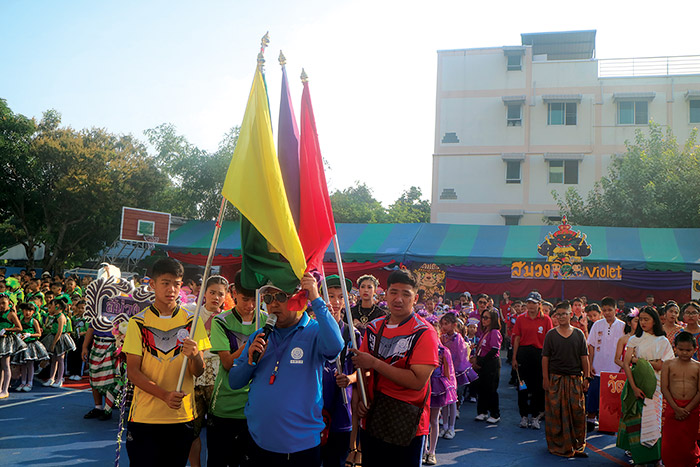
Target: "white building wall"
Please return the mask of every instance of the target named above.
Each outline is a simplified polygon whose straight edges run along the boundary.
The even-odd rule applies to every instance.
[[[636,129],[646,131],[649,125],[621,125],[617,124],[618,108],[615,93],[654,92],[656,96],[649,103],[649,116],[654,122],[671,127],[679,142],[684,142],[697,124],[689,124],[689,104],[685,97],[688,90],[700,90],[700,75],[680,76],[598,78],[598,60],[532,61],[531,47],[526,46],[521,71],[507,71],[507,60],[502,47],[438,52],[438,78],[435,147],[433,159],[432,222],[479,224],[504,224],[503,214],[521,211],[520,225],[540,225],[545,214],[550,215],[558,210],[551,193],[553,189],[562,195],[571,186],[585,196],[602,176],[606,176],[612,155],[626,153],[625,141],[634,141]],[[548,183],[549,165],[545,158],[546,153],[566,153],[583,155],[579,164],[578,185]],[[542,97],[546,95],[579,95],[576,125],[547,125],[548,105]],[[522,112],[522,126],[507,126],[503,96],[525,96]],[[506,184],[506,163],[502,158],[502,153],[521,153],[525,155],[521,165],[521,184]],[[449,132],[447,142],[442,141]]]

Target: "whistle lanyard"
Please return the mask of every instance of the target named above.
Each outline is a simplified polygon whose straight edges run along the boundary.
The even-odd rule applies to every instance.
[[[292,338],[301,327],[302,326],[297,326],[289,335],[282,339],[279,345],[275,342],[275,348],[274,353],[276,362],[272,373],[269,380],[270,385],[274,384],[277,374],[279,370],[279,365],[283,356],[286,354],[288,349],[291,344]],[[274,333],[271,337],[271,339],[276,336]]]

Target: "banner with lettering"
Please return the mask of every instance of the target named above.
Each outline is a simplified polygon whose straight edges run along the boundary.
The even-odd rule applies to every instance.
[[[621,415],[621,395],[626,379],[625,373],[619,373],[601,372],[600,381],[599,429],[602,432],[617,432],[619,427],[619,422]]]
[[[540,255],[546,258],[546,262],[527,261],[516,261],[511,264],[511,279],[550,279],[597,280],[622,280],[621,266],[614,264],[600,264],[584,263],[583,258],[591,255],[592,248],[586,239],[586,234],[573,230],[564,215],[560,224],[555,232],[549,232],[545,237],[543,242],[537,246],[537,250]]]
[[[700,271],[692,271],[691,300],[700,300]]]
[[[560,279],[583,280],[622,280],[622,268],[617,264],[577,263],[564,265],[556,262],[551,263],[528,261],[530,262],[518,261],[511,263],[511,278],[516,279]]]

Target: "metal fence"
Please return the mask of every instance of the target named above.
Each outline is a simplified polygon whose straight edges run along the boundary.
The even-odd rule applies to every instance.
[[[683,75],[700,74],[700,55],[689,55],[685,56],[648,57],[636,58],[608,59],[598,59],[598,76],[602,78],[609,77],[650,76],[662,76]]]

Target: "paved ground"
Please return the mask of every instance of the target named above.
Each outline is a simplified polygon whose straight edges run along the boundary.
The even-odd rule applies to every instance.
[[[110,421],[84,420],[82,415],[91,408],[92,396],[83,383],[60,389],[37,387],[30,393],[12,393],[10,398],[0,401],[0,465],[24,466],[29,465],[86,465],[107,466],[114,465],[118,424],[116,418]],[[456,428],[457,436],[452,440],[439,439],[437,450],[438,465],[494,467],[517,466],[542,466],[572,463],[579,467],[629,465],[623,452],[615,447],[615,437],[607,434],[594,433],[589,436],[588,459],[562,459],[547,453],[543,430],[519,429],[515,389],[506,385],[511,367],[504,364],[499,392],[501,397],[502,419],[499,425],[491,426],[473,420],[475,413],[475,404],[465,404]],[[126,454],[122,446],[121,465],[128,465]]]

